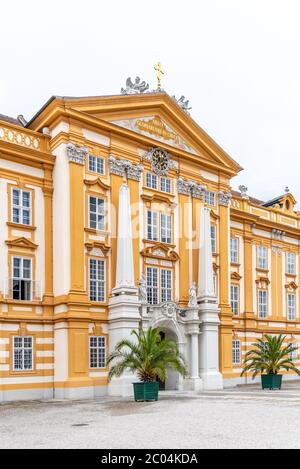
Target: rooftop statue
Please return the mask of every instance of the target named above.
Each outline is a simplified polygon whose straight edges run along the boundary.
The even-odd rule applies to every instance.
[[[186,100],[185,96],[182,95],[177,101],[177,99],[174,95],[173,98],[177,103],[185,112],[189,113],[188,111],[192,109],[192,107],[189,107],[189,100]]]
[[[148,88],[149,90],[149,84],[148,84],[144,81],[140,82],[141,78],[137,76],[134,83],[132,82],[131,77],[127,78],[126,83],[126,88],[121,88],[121,94],[133,94],[144,93]]]

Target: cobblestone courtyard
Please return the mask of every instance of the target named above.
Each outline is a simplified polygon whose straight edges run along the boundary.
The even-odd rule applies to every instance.
[[[262,391],[257,385],[221,391],[213,391],[196,394],[184,392],[161,392],[159,401],[155,403],[136,403],[131,399],[118,399],[106,398],[90,401],[52,401],[44,402],[36,401],[0,404],[0,448],[171,448],[300,448],[300,381],[285,383],[282,391]]]

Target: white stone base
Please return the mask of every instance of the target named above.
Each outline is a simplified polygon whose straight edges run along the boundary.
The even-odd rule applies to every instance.
[[[221,373],[219,372],[214,371],[212,372],[204,372],[200,373],[200,378],[202,379],[203,385],[203,390],[216,390],[223,389],[223,378]]]
[[[53,399],[54,395],[53,388],[37,388],[35,389],[24,389],[14,390],[0,391],[0,402],[18,401],[27,400],[34,400]]]
[[[107,386],[90,386],[88,387],[75,387],[55,388],[54,393],[54,398],[57,399],[94,399],[98,397],[102,397],[107,395]]]
[[[128,376],[123,376],[119,378],[113,378],[108,385],[107,389],[107,393],[109,396],[122,397],[128,397],[133,395],[133,383],[138,381],[139,380],[132,375],[130,376],[126,375]]]
[[[189,391],[199,391],[203,390],[203,382],[201,378],[188,378],[183,380],[183,389]]]

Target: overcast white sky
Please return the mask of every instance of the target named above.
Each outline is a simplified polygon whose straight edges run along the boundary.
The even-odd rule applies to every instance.
[[[15,116],[22,113],[28,120],[53,94],[74,96],[116,94],[125,83],[126,77],[139,75],[155,88],[155,73],[152,66],[160,59],[165,69],[163,87],[170,95],[187,96],[192,106],[192,117],[245,169],[232,181],[235,188],[242,183],[248,186],[250,194],[267,200],[283,192],[287,184],[300,202],[300,53],[300,0],[153,0],[149,1],[137,0],[52,0],[48,2],[37,0],[12,0],[1,3],[0,30],[1,55],[0,60],[0,113]]]

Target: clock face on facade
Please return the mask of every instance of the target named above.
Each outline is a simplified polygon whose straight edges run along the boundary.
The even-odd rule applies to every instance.
[[[160,148],[156,148],[152,150],[152,157],[151,155],[152,163],[152,167],[154,171],[158,174],[166,174],[168,170],[169,164],[169,158],[167,152]]]

